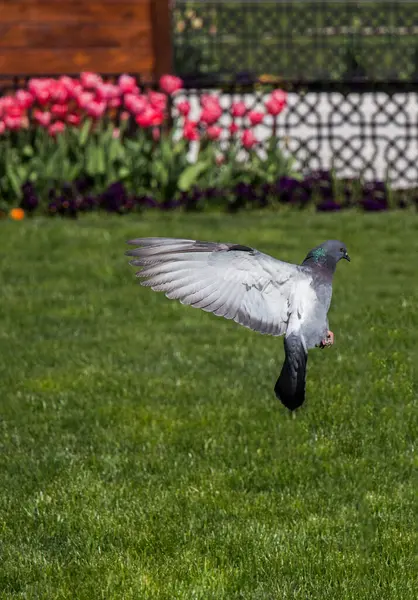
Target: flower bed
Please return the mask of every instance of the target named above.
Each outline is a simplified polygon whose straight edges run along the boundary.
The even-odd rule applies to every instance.
[[[100,209],[121,213],[148,208],[172,209],[180,206],[189,210],[224,207],[231,210],[249,207],[285,204],[303,207],[315,202],[318,210],[338,210],[358,204],[366,210],[385,210],[393,205],[406,206],[414,200],[414,192],[393,194],[380,182],[362,185],[355,181],[337,181],[327,172],[312,173],[304,178],[296,172],[292,158],[285,154],[275,134],[276,119],[287,107],[287,94],[279,89],[273,90],[264,102],[263,110],[250,110],[243,101],[233,102],[228,111],[223,110],[218,94],[205,94],[200,97],[199,119],[191,119],[191,105],[181,94],[183,83],[179,78],[167,75],[160,79],[158,90],[140,88],[134,76],[122,75],[114,82],[106,82],[96,73],[82,73],[79,78],[32,78],[26,88],[0,98],[0,211],[15,218],[41,211],[51,214],[75,216],[81,211]],[[272,136],[262,152],[254,129],[268,117],[272,122]],[[226,111],[229,119],[228,132],[220,121]],[[197,144],[198,148],[195,162],[190,161],[190,152]]]

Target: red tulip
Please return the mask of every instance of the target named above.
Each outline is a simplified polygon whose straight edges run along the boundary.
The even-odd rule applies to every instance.
[[[217,126],[211,126],[209,127],[208,127],[206,132],[208,137],[213,140],[217,140],[221,137],[222,131],[221,127]]]
[[[131,111],[134,114],[138,114],[144,110],[148,106],[148,102],[145,96],[138,95],[132,94],[126,94],[124,98],[124,103],[127,109]]]
[[[287,93],[281,90],[274,90],[271,94],[270,98],[265,102],[265,106],[267,110],[272,116],[276,116],[280,114],[287,105]]]
[[[90,117],[97,118],[99,118],[103,116],[105,112],[106,108],[106,103],[101,101],[94,100],[87,104],[85,108],[85,109],[87,113]]]
[[[139,89],[136,82],[135,78],[126,74],[121,74],[118,80],[118,84],[120,92],[124,94],[129,93],[138,93]]]
[[[34,110],[33,115],[35,122],[42,126],[47,127],[50,125],[51,121],[51,113],[46,111],[45,112],[40,110]]]
[[[95,73],[89,72],[82,72],[80,75],[80,79],[81,83],[84,88],[95,89],[103,83],[101,76]]]
[[[233,122],[229,127],[229,131],[232,135],[236,134],[239,130],[239,128],[237,124]]]
[[[60,119],[63,119],[68,113],[68,106],[65,104],[53,104],[51,107],[51,111],[52,115]]]
[[[136,115],[135,121],[140,127],[144,127],[157,126],[161,125],[164,119],[164,113],[161,111],[155,109],[151,106],[147,106],[144,111]]]
[[[247,110],[247,108],[244,102],[240,101],[241,102],[234,102],[231,107],[231,115],[234,117],[242,117],[246,114]]]
[[[185,121],[183,128],[183,137],[188,140],[191,141],[196,141],[200,139],[199,131],[198,131],[197,127],[198,123],[194,121]]]
[[[48,127],[48,131],[50,135],[54,137],[59,133],[60,133],[64,132],[65,128],[65,124],[61,121],[56,121],[56,122],[52,124]]]
[[[190,112],[191,108],[190,102],[189,102],[185,100],[180,102],[176,105],[176,107],[179,113],[180,114],[186,117],[187,117]]]
[[[257,142],[257,140],[255,136],[251,130],[244,130],[242,136],[242,143],[245,148],[248,149],[252,148]]]
[[[249,120],[252,126],[256,126],[262,122],[265,116],[265,114],[261,112],[255,111],[249,111],[248,116]]]
[[[21,89],[16,92],[15,96],[18,104],[21,108],[25,110],[31,107],[34,101],[34,97],[30,92]]]
[[[177,91],[183,88],[183,80],[175,76],[167,75],[163,75],[160,79],[159,84],[161,90],[167,94],[171,95]]]

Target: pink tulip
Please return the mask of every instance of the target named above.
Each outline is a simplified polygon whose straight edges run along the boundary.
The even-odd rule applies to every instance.
[[[94,101],[95,97],[93,93],[91,92],[87,92],[83,91],[83,92],[77,94],[77,102],[80,108],[85,109],[86,109],[89,104]]]
[[[68,106],[65,104],[53,104],[51,107],[51,112],[53,116],[59,119],[61,119],[65,118],[68,113]]]
[[[169,75],[163,75],[160,79],[159,84],[161,90],[167,94],[171,95],[177,91],[183,88],[183,80],[175,76]]]
[[[229,129],[230,134],[234,135],[235,134],[239,131],[239,128],[237,124],[233,122],[233,123],[230,124]]]
[[[203,94],[200,99],[201,106],[204,108],[214,108],[216,107],[221,108],[219,98],[218,96],[209,94]]]
[[[208,125],[212,125],[217,122],[223,113],[218,97],[209,95],[203,95],[201,99],[201,104],[203,109],[201,115],[200,120]]]
[[[121,74],[118,80],[118,84],[120,92],[124,94],[131,93],[138,93],[139,90],[136,82],[135,78],[126,74]]]
[[[106,110],[106,103],[101,101],[93,100],[85,107],[85,109],[88,115],[89,116],[93,118],[99,118],[103,116]]]
[[[256,143],[257,145],[257,140],[255,136],[251,130],[244,130],[242,136],[242,143],[245,148],[248,149],[252,148]]]
[[[270,115],[275,116],[279,115],[287,105],[287,93],[281,90],[274,90],[271,94],[269,99],[265,103],[266,109]]]
[[[10,96],[2,96],[4,97],[0,97],[0,116],[1,116],[8,113],[8,109],[16,104],[14,97]]]
[[[112,138],[116,139],[120,138],[120,129],[115,127],[112,132]]]
[[[96,89],[97,100],[109,100],[114,99],[119,97],[120,93],[119,87],[110,83],[103,83],[98,85]]]
[[[164,119],[164,113],[161,111],[155,109],[151,106],[147,106],[144,111],[136,115],[135,121],[139,126],[144,128],[152,126],[157,126],[161,125]]]
[[[242,117],[246,114],[247,110],[247,108],[244,102],[240,101],[241,102],[234,102],[231,107],[231,115],[234,117]]]
[[[43,106],[49,102],[50,98],[50,92],[49,88],[50,84],[50,80],[38,78],[31,78],[28,83],[28,89],[30,93],[34,96],[39,104]]]
[[[180,102],[176,105],[176,107],[179,113],[183,116],[187,117],[190,112],[191,108],[190,102],[189,102],[185,100]]]
[[[22,109],[18,104],[14,103],[7,107],[6,111],[5,112],[6,116],[9,116],[13,118],[21,118],[23,113]]]
[[[213,140],[217,140],[221,137],[222,131],[221,127],[217,126],[211,126],[209,127],[208,127],[206,132],[209,139]]]
[[[48,127],[50,125],[51,121],[51,113],[46,111],[46,112],[36,109],[33,113],[33,117],[36,123],[44,127]]]
[[[120,115],[120,119],[123,121],[125,121],[129,120],[130,116],[129,112],[125,111],[122,111]]]
[[[149,91],[148,94],[149,101],[152,107],[160,111],[164,111],[166,109],[167,103],[167,96],[164,94],[159,92]]]
[[[262,123],[263,120],[265,116],[265,114],[261,112],[255,111],[249,111],[248,116],[249,120],[252,126],[255,126],[261,123]]]
[[[82,86],[81,82],[74,78],[69,77],[64,75],[59,78],[60,85],[67,91],[70,98],[76,98],[82,90]]]
[[[66,116],[66,122],[71,125],[76,126],[80,125],[81,121],[81,117],[80,115],[71,113]]]
[[[277,101],[282,102],[285,107],[287,104],[287,92],[283,90],[279,89],[275,89],[271,94],[271,96],[275,98]]]
[[[111,108],[118,108],[120,107],[122,103],[121,98],[113,98],[108,101],[108,106]]]
[[[55,123],[51,124],[48,128],[48,133],[53,137],[57,136],[56,135],[65,131],[65,125],[66,124],[61,121],[56,121]]]
[[[2,121],[0,121],[0,135],[1,135],[5,132],[6,128],[6,126],[4,122]]]
[[[183,128],[183,136],[186,140],[191,141],[198,141],[200,138],[199,132],[197,128],[198,123],[193,121],[185,121]]]
[[[95,89],[103,83],[101,76],[95,73],[89,72],[82,72],[80,75],[80,79],[81,83],[84,88],[93,89]]]
[[[152,136],[154,141],[159,141],[161,136],[161,131],[159,127],[154,127],[152,131]]]
[[[30,92],[21,89],[16,92],[15,96],[18,104],[21,108],[25,110],[31,107],[34,101],[34,97]]]
[[[148,102],[145,96],[138,95],[132,94],[126,94],[124,98],[124,103],[126,108],[131,111],[135,115],[141,113],[148,106]]]
[[[59,81],[51,79],[49,82],[49,89],[51,100],[55,101],[56,103],[63,104],[69,100],[70,96],[69,92],[63,83]]]
[[[22,116],[14,116],[6,115],[4,118],[4,123],[6,128],[12,131],[15,131],[21,129],[23,125],[23,120]]]

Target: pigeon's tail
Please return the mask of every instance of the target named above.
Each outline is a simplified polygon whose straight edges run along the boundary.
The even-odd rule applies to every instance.
[[[305,380],[308,354],[301,338],[293,334],[284,339],[285,357],[281,373],[275,385],[275,391],[276,395],[281,401],[285,407],[292,411],[302,405],[305,399]]]

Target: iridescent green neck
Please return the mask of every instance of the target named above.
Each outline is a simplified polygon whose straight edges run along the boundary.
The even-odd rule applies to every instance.
[[[320,247],[319,247],[315,249],[310,253],[310,255],[316,264],[320,264],[325,263],[327,254],[324,248]]]

